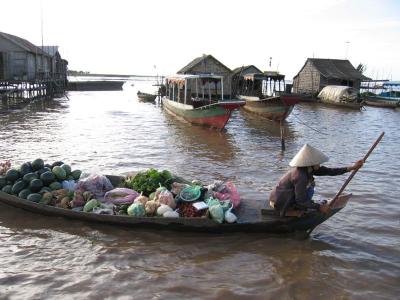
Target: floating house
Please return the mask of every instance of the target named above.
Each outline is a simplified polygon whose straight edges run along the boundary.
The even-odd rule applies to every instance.
[[[203,74],[218,75],[223,76],[223,92],[226,97],[229,97],[231,94],[231,82],[232,70],[211,55],[204,55],[196,58],[187,65],[181,69],[176,73],[181,74],[190,74],[194,75]],[[217,89],[221,90],[218,85]]]
[[[238,95],[238,91],[240,83],[240,79],[244,76],[250,74],[258,74],[263,72],[260,69],[253,65],[248,65],[246,66],[238,67],[233,70],[231,76],[231,86],[232,96]]]
[[[356,70],[349,60],[331,59],[308,58],[304,65],[299,72],[293,79],[293,92],[301,94],[313,94],[318,93],[326,86],[332,85],[347,86],[352,87],[359,91],[361,82],[367,79],[367,77],[363,76],[360,72]]]
[[[67,83],[67,68],[68,62],[62,59],[57,46],[47,46],[39,47],[24,39],[4,32],[0,32],[0,92],[4,95],[15,98],[43,96],[44,95],[50,96],[57,92],[63,92]]]

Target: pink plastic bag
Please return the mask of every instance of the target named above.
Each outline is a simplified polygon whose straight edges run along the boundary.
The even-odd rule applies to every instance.
[[[85,191],[89,191],[93,193],[96,197],[96,198],[100,198],[103,197],[106,192],[111,190],[114,188],[113,187],[110,181],[107,177],[102,175],[93,174],[85,178],[79,180],[76,186],[76,189]]]
[[[233,208],[237,208],[240,204],[240,196],[237,190],[237,189],[233,183],[229,181],[228,181],[226,182],[225,183],[225,188],[220,192],[214,192],[213,195],[218,199],[222,201],[223,200],[229,200],[233,203]]]
[[[135,191],[131,189],[125,188],[116,188],[112,190],[107,192],[106,192],[104,197],[104,201],[108,203],[119,204],[130,204],[134,202],[134,201],[140,194]]]

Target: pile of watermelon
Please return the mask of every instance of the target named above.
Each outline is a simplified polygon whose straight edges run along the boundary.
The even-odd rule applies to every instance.
[[[62,189],[62,182],[65,180],[72,180],[76,181],[80,178],[81,172],[80,170],[76,170],[72,171],[70,165],[64,163],[60,161],[55,162],[52,164],[45,164],[43,160],[39,158],[31,162],[24,163],[18,168],[12,168],[6,171],[4,175],[0,177],[0,187],[1,191],[10,194],[35,202],[39,202],[41,199],[44,193]]]

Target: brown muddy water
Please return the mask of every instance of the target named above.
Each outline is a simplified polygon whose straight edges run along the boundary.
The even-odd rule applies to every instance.
[[[2,107],[0,111],[0,160],[10,159],[17,164],[40,157],[47,161],[61,160],[85,171],[118,174],[152,167],[169,170],[186,178],[210,182],[215,179],[231,179],[238,187],[244,201],[248,199],[264,202],[277,180],[288,168],[288,162],[306,141],[331,156],[327,166],[347,165],[362,157],[382,131],[386,132],[385,137],[347,188],[354,195],[346,208],[316,229],[307,240],[259,234],[235,234],[223,235],[162,232],[102,226],[59,218],[37,215],[0,204],[0,298],[9,299],[237,299],[398,299],[400,292],[400,219],[399,196],[400,111],[368,107],[361,112],[318,105],[302,104],[295,108],[286,125],[286,152],[280,150],[279,128],[259,117],[239,111],[234,113],[224,132],[220,132],[183,123],[165,113],[160,106],[137,102],[136,89],[132,87],[121,92],[70,92],[67,98],[36,102],[27,106]],[[316,198],[331,198],[348,176],[317,177]]]

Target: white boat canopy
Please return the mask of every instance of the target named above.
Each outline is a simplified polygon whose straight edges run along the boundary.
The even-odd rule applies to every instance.
[[[167,75],[166,80],[168,83],[183,84],[185,83],[185,80],[190,79],[204,79],[219,80],[223,80],[223,76],[219,75],[207,74],[177,74],[175,75],[168,76]]]
[[[332,102],[352,102],[357,100],[358,94],[357,90],[351,87],[345,86],[339,86],[329,85],[331,86],[327,86],[322,89],[318,96],[319,99]]]

